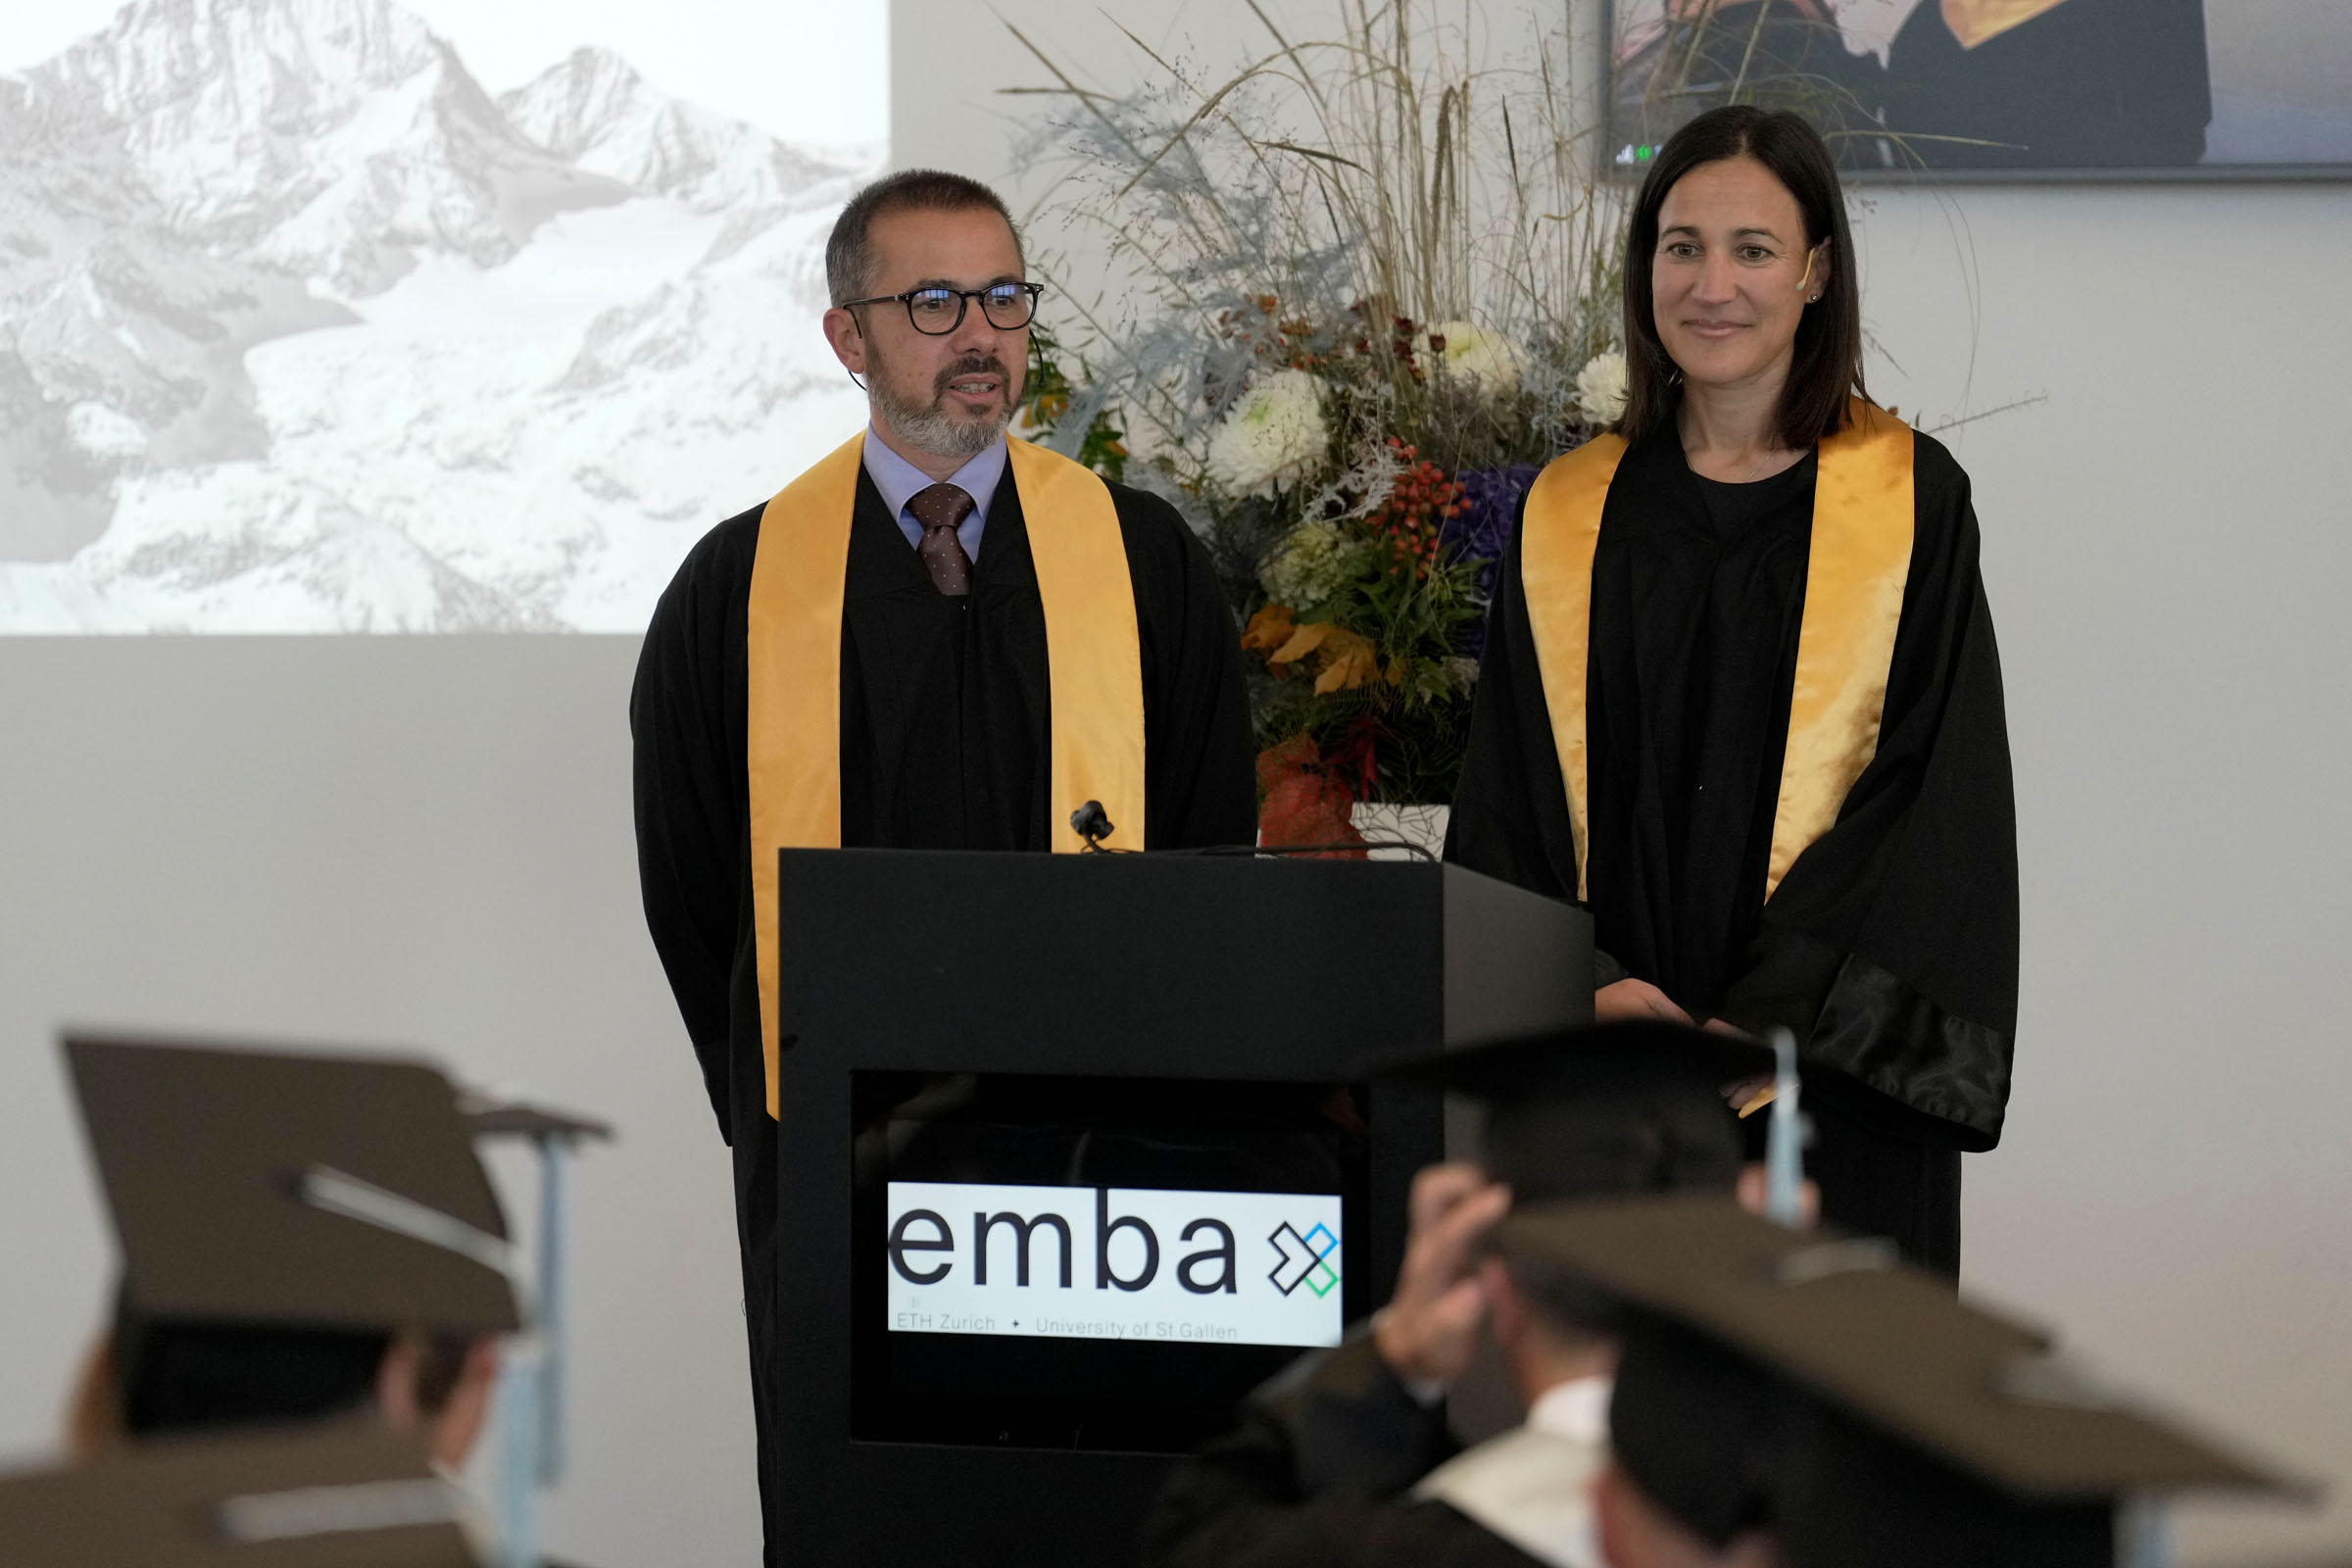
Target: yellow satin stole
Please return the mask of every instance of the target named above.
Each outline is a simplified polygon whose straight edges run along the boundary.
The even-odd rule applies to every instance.
[[[864,437],[861,433],[812,466],[769,502],[761,514],[749,598],[747,757],[756,950],[768,1114],[778,1114],[778,850],[840,846],[840,659],[847,561]],[[1020,499],[1047,627],[1050,702],[1049,824],[1054,852],[1070,854],[1085,847],[1066,814],[1090,799],[1101,802],[1126,847],[1145,848],[1145,736],[1140,638],[1123,539],[1108,487],[1092,470],[1024,441],[1010,440],[1007,476]]]
[[[1947,27],[1964,50],[1970,50],[2059,6],[2065,0],[1941,0],[1940,11]]]
[[[1806,586],[1788,735],[1765,891],[1769,900],[1799,854],[1833,826],[1847,793],[1875,755],[1912,549],[1914,528],[1913,431],[1894,416],[1856,398],[1845,428],[1821,443]],[[1531,486],[1523,525],[1523,578],[1542,682],[1567,795],[1580,901],[1589,898],[1589,781],[1587,714],[1592,565],[1607,493],[1627,447],[1622,438],[1606,434],[1549,464]]]

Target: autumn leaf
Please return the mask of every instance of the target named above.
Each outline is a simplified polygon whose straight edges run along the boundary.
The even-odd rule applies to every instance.
[[[1304,769],[1321,767],[1319,745],[1311,736],[1300,734],[1261,751],[1256,760],[1257,784],[1260,791],[1270,791],[1282,780]]]
[[[1260,812],[1261,842],[1268,846],[1325,844],[1361,846],[1363,840],[1350,821],[1352,799],[1344,785],[1311,772],[1301,772],[1280,782],[1267,796]],[[1365,858],[1364,850],[1356,848],[1320,852],[1315,858]]]
[[[1376,649],[1369,639],[1357,633],[1334,625],[1321,643],[1327,661],[1313,688],[1317,696],[1335,691],[1355,689],[1379,678],[1380,666]]]
[[[1316,741],[1301,734],[1261,752],[1257,759],[1258,782],[1264,793],[1259,818],[1261,843],[1270,846],[1323,844],[1361,846],[1362,840],[1350,821],[1353,799],[1347,785],[1325,769]],[[1321,852],[1319,858],[1363,858],[1364,851],[1358,848]]]
[[[1348,635],[1333,622],[1315,622],[1298,627],[1270,658],[1270,662],[1277,663],[1294,662],[1322,646],[1335,634]]]
[[[1269,652],[1280,649],[1291,639],[1295,626],[1295,613],[1289,607],[1270,603],[1252,614],[1242,636],[1241,645],[1244,649]]]

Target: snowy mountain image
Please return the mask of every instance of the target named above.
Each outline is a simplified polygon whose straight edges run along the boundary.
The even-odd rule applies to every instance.
[[[662,93],[610,52],[580,48],[524,86],[493,97],[445,42],[388,0],[136,0],[105,30],[0,85],[0,631],[28,632],[636,631],[692,542],[719,518],[756,504],[861,425],[865,402],[822,343],[823,242],[843,199],[880,167],[880,149],[807,149]]]

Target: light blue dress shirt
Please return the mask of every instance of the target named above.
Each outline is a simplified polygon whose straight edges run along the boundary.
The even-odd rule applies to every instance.
[[[923,528],[907,509],[907,502],[937,481],[896,452],[870,427],[862,448],[864,468],[911,546],[919,545]],[[992,500],[1008,465],[1008,448],[1001,438],[966,463],[945,481],[960,488],[974,501],[974,510],[958,527],[957,536],[968,559],[977,562],[982,532]]]

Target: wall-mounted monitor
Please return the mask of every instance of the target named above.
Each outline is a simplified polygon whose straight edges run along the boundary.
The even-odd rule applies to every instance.
[[[2352,7],[2339,0],[1615,0],[1609,23],[1608,164],[1637,175],[1676,128],[1703,110],[1736,100],[1795,109],[1816,122],[1852,172],[1969,178],[2352,177]]]

